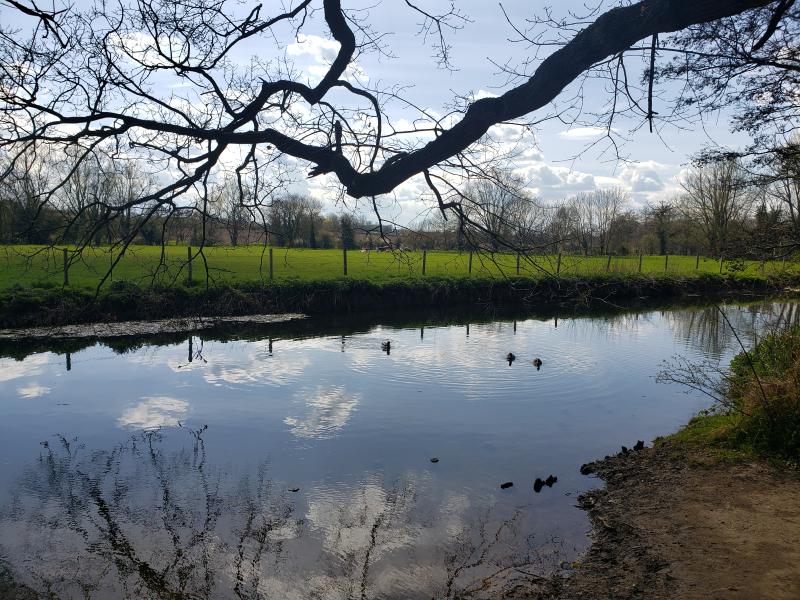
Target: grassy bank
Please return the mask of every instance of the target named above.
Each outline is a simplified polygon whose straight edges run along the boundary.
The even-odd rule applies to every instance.
[[[639,274],[653,276],[683,277],[716,274],[767,277],[800,275],[800,265],[791,261],[723,261],[721,270],[719,258],[687,256],[643,256],[640,261],[638,256],[562,256],[560,262],[557,255],[535,255],[520,258],[519,276],[537,279],[555,274],[567,277],[586,277]],[[205,282],[207,273],[211,284],[249,284],[269,282],[269,251],[261,246],[213,247],[204,249],[203,256],[198,256],[193,248],[192,273],[194,281]],[[145,284],[171,285],[187,281],[188,273],[187,246],[167,246],[162,260],[161,247],[132,245],[114,268],[111,280]],[[64,280],[63,249],[38,246],[9,245],[0,247],[0,290],[14,285],[31,286],[62,285]],[[344,258],[342,250],[273,248],[273,281],[329,281],[344,277]],[[466,252],[428,251],[425,255],[425,276],[448,278],[456,277],[497,278],[517,275],[517,256],[512,254],[473,253],[470,271],[470,254]],[[423,277],[423,253],[418,251],[398,253],[350,250],[347,254],[347,276],[382,284]],[[108,271],[118,253],[107,246],[85,249],[79,256],[69,249],[68,280],[72,288],[94,288]]]
[[[667,439],[694,447],[705,447],[722,456],[733,455],[757,456],[782,460],[797,464],[800,460],[800,327],[773,332],[765,336],[750,351],[740,353],[732,360],[729,372],[724,373],[719,383],[708,384],[707,392],[718,397],[716,405],[693,419],[680,431]]]
[[[796,282],[793,278],[731,277],[704,275],[694,277],[652,276],[605,274],[589,277],[536,278],[442,277],[433,276],[382,282],[345,278],[329,280],[296,280],[276,281],[268,284],[254,283],[220,284],[212,286],[156,285],[142,286],[117,280],[96,294],[93,289],[49,286],[13,286],[0,291],[0,327],[23,327],[99,321],[114,321],[207,315],[238,315],[258,313],[299,312],[310,314],[348,313],[418,307],[433,308],[450,308],[458,306],[529,306],[539,308],[565,306],[626,306],[689,296],[713,297],[726,294],[771,295]]]

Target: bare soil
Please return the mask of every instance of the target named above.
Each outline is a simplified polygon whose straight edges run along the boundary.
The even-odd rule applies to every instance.
[[[591,491],[579,497],[579,505],[589,513],[593,526],[593,543],[583,561],[573,570],[534,591],[518,589],[506,598],[570,599],[613,599],[791,600],[800,600],[800,477],[796,470],[778,469],[758,461],[723,461],[706,452],[665,442],[656,447],[610,457],[585,466],[607,483],[605,488]]]
[[[10,341],[44,339],[104,339],[122,337],[161,334],[195,332],[230,325],[250,324],[255,325],[273,324],[306,318],[304,314],[290,313],[281,314],[261,314],[238,316],[212,316],[116,322],[102,322],[68,325],[6,329],[0,329],[0,341]]]

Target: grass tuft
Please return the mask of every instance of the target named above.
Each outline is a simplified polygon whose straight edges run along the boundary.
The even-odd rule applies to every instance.
[[[725,387],[725,405],[701,413],[678,432],[667,438],[678,443],[705,447],[722,454],[756,455],[796,464],[800,461],[800,327],[771,333],[759,341],[751,351],[738,354],[731,362],[731,372]]]

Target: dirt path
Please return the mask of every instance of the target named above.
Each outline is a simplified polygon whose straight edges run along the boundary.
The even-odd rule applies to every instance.
[[[701,452],[664,444],[656,448],[612,457],[590,464],[591,470],[606,482],[606,488],[589,492],[580,498],[581,505],[588,511],[594,527],[594,543],[579,567],[549,590],[532,594],[521,590],[511,598],[616,599],[789,600],[800,600],[800,476],[795,472],[779,472],[763,463],[722,463]]]

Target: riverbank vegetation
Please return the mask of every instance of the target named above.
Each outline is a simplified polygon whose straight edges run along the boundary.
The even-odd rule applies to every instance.
[[[729,369],[719,370],[708,364],[694,366],[683,360],[671,365],[661,373],[660,378],[665,381],[675,381],[702,391],[715,399],[715,406],[691,420],[687,426],[672,436],[673,440],[697,446],[704,446],[724,454],[731,452],[780,459],[797,465],[800,460],[800,328],[794,327],[773,331],[762,338],[748,351],[744,350],[732,360]]]
[[[125,281],[115,281],[101,290],[46,284],[31,286],[14,285],[0,291],[0,327],[44,326],[77,323],[203,316],[230,316],[263,313],[296,312],[310,314],[348,313],[421,307],[434,309],[473,306],[489,308],[529,307],[538,309],[616,307],[701,297],[708,299],[733,296],[760,297],[791,291],[797,282],[795,277],[702,274],[690,277],[670,275],[656,277],[636,274],[603,273],[594,276],[552,277],[470,277],[422,276],[393,280],[375,280],[348,278],[321,280],[286,279],[267,283],[255,281],[192,286],[163,284],[141,285]]]

